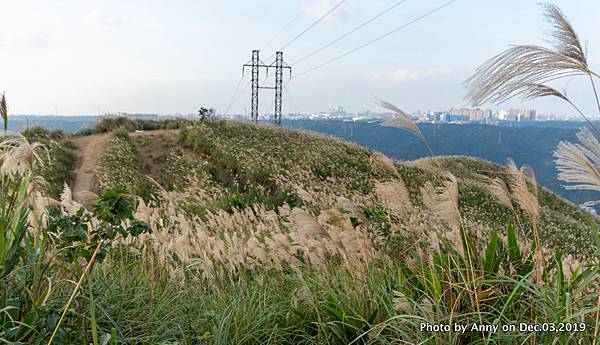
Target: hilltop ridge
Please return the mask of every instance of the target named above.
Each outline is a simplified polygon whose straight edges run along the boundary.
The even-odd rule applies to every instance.
[[[428,182],[440,191],[448,171],[457,178],[460,214],[466,219],[463,226],[485,238],[493,229],[504,229],[507,224],[528,223],[527,216],[515,203],[518,214],[513,214],[493,197],[485,182],[498,177],[507,180],[506,169],[493,163],[469,157],[458,156],[427,158],[414,161],[394,161],[383,155],[336,138],[301,130],[285,129],[264,125],[225,121],[212,121],[185,126],[180,129],[132,133],[120,129],[107,136],[104,149],[97,148],[89,153],[99,155],[91,161],[97,161],[94,184],[99,192],[113,188],[124,189],[148,201],[159,196],[161,190],[168,192],[172,201],[189,216],[204,218],[209,214],[231,213],[235,210],[266,208],[275,212],[278,224],[285,227],[289,224],[285,209],[299,209],[323,227],[368,233],[378,237],[381,243],[397,246],[396,250],[401,251],[432,236],[435,229],[453,227],[424,203],[423,189]],[[546,189],[540,188],[541,223],[543,242],[549,249],[557,248],[574,255],[585,255],[590,250],[589,215]]]

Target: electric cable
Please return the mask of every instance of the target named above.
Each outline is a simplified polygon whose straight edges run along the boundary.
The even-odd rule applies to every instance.
[[[382,35],[342,54],[337,56],[336,57],[314,67],[295,75],[294,78],[307,74],[321,68],[338,60],[345,57],[370,45],[399,31],[429,16],[433,14],[459,0],[450,0],[428,12]]]
[[[357,31],[389,12],[408,0],[402,0],[397,2],[383,11],[351,30],[347,32],[330,42],[317,49],[316,50],[292,63],[293,66],[313,56],[323,50],[338,42],[343,39]]]

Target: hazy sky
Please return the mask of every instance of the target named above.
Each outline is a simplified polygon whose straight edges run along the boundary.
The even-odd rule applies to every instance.
[[[44,1],[8,0],[3,3],[0,19],[0,90],[5,90],[12,114],[94,114],[117,111],[158,113],[193,112],[204,104],[225,111],[241,76],[241,65],[249,60],[252,49],[260,49],[263,60],[307,27],[340,0],[211,0],[51,0]],[[512,44],[543,43],[543,32],[549,28],[540,16],[541,9],[536,0],[459,0],[448,7],[366,48],[325,67],[292,80],[287,86],[291,98],[284,93],[284,112],[314,112],[341,104],[351,111],[375,110],[374,96],[384,98],[409,111],[445,108],[464,105],[462,83],[479,64]],[[398,0],[348,0],[333,13],[284,50],[284,59],[290,64],[393,4]],[[420,16],[445,2],[445,0],[407,0],[392,11],[359,31],[311,58],[292,66],[296,75]],[[600,71],[600,37],[597,30],[600,17],[600,0],[556,0],[584,40],[588,40],[590,64]],[[589,112],[594,112],[589,86],[585,80],[559,83]],[[569,108],[556,101],[540,100],[523,106],[537,107],[541,112],[572,113]],[[249,80],[247,75],[233,112],[242,113],[249,104]],[[261,90],[260,113],[272,112],[273,92]],[[273,36],[297,15],[297,20],[272,41]]]

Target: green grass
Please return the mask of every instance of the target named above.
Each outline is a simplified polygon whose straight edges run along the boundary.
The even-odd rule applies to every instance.
[[[44,181],[43,193],[46,195],[57,199],[63,191],[65,185],[72,185],[74,177],[73,172],[76,162],[76,158],[73,143],[67,139],[62,131],[49,132],[41,127],[34,127],[23,133],[29,140],[41,143],[45,149],[39,152],[40,157],[40,161],[36,161],[34,168],[35,175],[42,177]]]
[[[145,200],[149,200],[153,194],[154,188],[152,184],[145,176],[145,169],[137,154],[135,145],[130,140],[126,131],[116,130],[112,134],[108,140],[103,156],[101,158],[96,174],[98,186],[101,192],[112,189],[124,190],[134,195],[138,195]]]
[[[542,286],[522,277],[501,273],[489,263],[496,260],[499,266],[511,266],[505,252],[490,241],[487,253],[476,258],[477,281],[465,279],[472,271],[469,264],[457,254],[456,248],[447,242],[434,257],[433,266],[415,256],[401,261],[377,260],[357,270],[333,265],[320,269],[303,269],[299,271],[239,270],[208,281],[198,280],[191,271],[188,280],[173,281],[168,270],[152,257],[133,255],[125,248],[120,248],[105,264],[105,268],[96,270],[93,277],[93,289],[99,334],[107,334],[115,328],[120,343],[126,344],[175,342],[181,344],[385,344],[396,341],[415,342],[477,344],[512,343],[528,342],[535,337],[543,343],[591,343],[594,325],[596,294],[591,288],[595,283],[586,278],[587,273],[596,277],[597,267],[567,281],[552,263],[547,266],[548,274]],[[495,334],[483,332],[468,332],[464,334],[422,331],[420,325],[424,322],[432,324],[451,323],[470,325],[477,323],[501,325],[568,321],[585,325],[585,332],[542,333],[502,332]],[[474,285],[481,296],[483,292],[493,290],[489,296],[480,298],[477,312],[473,294],[467,292]]]
[[[268,209],[264,212],[246,212],[252,224],[240,232],[258,231],[269,221],[291,232],[281,205],[304,208],[317,219],[323,210],[322,226],[337,227],[344,223],[351,212],[336,205],[339,195],[355,201],[358,211],[350,217],[353,232],[367,231],[376,243],[372,258],[364,262],[343,261],[343,253],[328,253],[325,265],[310,263],[299,249],[293,256],[301,262],[298,266],[234,265],[231,258],[184,260],[173,252],[156,250],[159,237],[117,243],[103,251],[87,282],[67,312],[54,344],[386,344],[395,343],[460,344],[592,344],[598,315],[599,251],[595,224],[570,205],[541,190],[542,233],[551,254],[544,265],[534,263],[533,249],[523,244],[530,242],[511,226],[512,218],[473,177],[474,172],[502,177],[503,168],[484,162],[453,157],[441,160],[440,164],[459,178],[460,208],[469,225],[483,222],[499,230],[481,234],[478,227],[463,230],[457,242],[444,239],[433,227],[431,236],[398,230],[410,224],[374,196],[374,185],[395,178],[392,172],[373,171],[369,163],[370,151],[337,140],[305,133],[237,123],[209,122],[181,131],[181,142],[172,138],[129,138],[127,130],[114,130],[100,163],[99,182],[102,190],[123,189],[151,200],[155,196],[145,175],[152,170],[162,182],[172,181],[169,190],[184,198],[183,208],[193,215],[224,210],[241,217],[234,209]],[[92,221],[82,214],[61,218],[61,231],[54,225],[34,230],[27,222],[30,209],[26,201],[31,176],[18,180],[2,178],[0,187],[17,196],[4,199],[0,194],[0,225],[18,230],[23,237],[0,247],[3,260],[0,293],[0,341],[45,345],[83,268],[99,232],[108,244],[120,229],[120,221],[97,225],[100,218],[111,222],[115,214],[129,215],[131,211],[120,203],[104,202]],[[580,332],[499,332],[435,333],[422,330],[421,323],[442,323],[506,325],[518,323],[571,322],[586,328]],[[421,188],[428,180],[440,187],[440,173],[423,165],[396,165],[418,209]],[[154,231],[165,237],[166,248],[180,244],[169,240],[180,229],[160,227],[181,219],[165,212]],[[580,254],[585,247],[586,254],[577,270],[571,272],[564,263],[579,264],[572,258],[563,258],[561,251]],[[221,229],[219,224],[251,224],[221,212],[213,229]],[[311,191],[314,201],[302,201],[294,188],[300,187]],[[532,271],[536,264],[543,271],[538,279]],[[235,255],[245,255],[244,241]],[[265,242],[268,231],[257,236]],[[213,235],[223,238],[233,234],[217,233]],[[19,207],[7,207],[15,199]]]
[[[106,133],[121,128],[128,132],[132,132],[138,130],[148,131],[152,130],[169,129],[176,129],[181,128],[185,125],[190,125],[191,121],[179,118],[175,119],[155,120],[132,119],[125,117],[104,117],[93,128],[84,128],[72,134],[75,136],[84,136],[101,133]]]
[[[370,168],[369,161],[370,151],[331,138],[290,130],[277,130],[273,128],[230,122],[210,122],[182,132],[183,139],[194,151],[209,158],[215,166],[234,176],[239,174],[242,185],[249,187],[259,185],[266,189],[284,188],[293,183],[307,189],[318,189],[324,191],[337,191],[348,196],[359,193],[368,195],[373,185],[373,177],[378,175]]]
[[[307,132],[227,121],[207,121],[182,128],[178,136],[142,136],[129,140],[123,127],[118,132],[121,140],[115,143],[111,140],[100,173],[101,187],[115,186],[125,188],[147,200],[151,197],[153,188],[144,176],[149,174],[168,191],[180,194],[182,210],[205,219],[207,212],[214,213],[263,205],[272,211],[285,204],[306,209],[317,216],[323,211],[335,205],[338,197],[344,197],[354,201],[359,207],[370,208],[383,207],[374,190],[376,184],[397,178],[391,172],[372,168],[369,162],[372,151],[332,138]],[[515,204],[518,220],[486,190],[482,177],[507,179],[505,168],[492,163],[468,157],[439,157],[434,160],[426,159],[415,162],[396,162],[396,168],[408,191],[410,199],[423,218],[421,231],[430,231],[431,227],[422,201],[421,188],[429,181],[441,188],[444,180],[438,167],[455,175],[459,180],[460,212],[479,232],[487,233],[495,228],[501,228],[508,222],[523,224],[527,232],[530,226],[527,215]],[[591,237],[587,228],[588,216],[575,206],[541,188],[540,195],[544,245],[578,256],[590,254],[593,248]],[[411,238],[411,234],[397,230],[406,227],[406,220],[400,216],[389,217],[389,232],[397,234],[397,238]],[[298,187],[317,199],[305,200],[297,193]],[[381,232],[380,224],[369,221],[368,227],[375,232]],[[570,241],[562,241],[566,233]],[[141,158],[141,151],[150,153]]]

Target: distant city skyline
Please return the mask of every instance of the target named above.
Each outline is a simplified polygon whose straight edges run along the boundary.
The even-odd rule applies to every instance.
[[[182,114],[193,113],[201,106],[213,106],[220,112],[243,114],[250,101],[248,77],[241,82],[236,102],[229,106],[241,76],[241,65],[250,59],[251,49],[260,49],[264,60],[276,50],[284,46],[339,2],[335,0],[245,1],[216,2],[185,0],[174,2],[147,0],[84,2],[72,0],[24,0],[3,5],[4,18],[0,23],[0,91],[5,90],[10,114],[40,114],[95,115],[105,112]],[[462,83],[481,63],[513,44],[542,44],[547,29],[537,0],[509,0],[497,2],[459,0],[449,6],[359,51],[312,72],[293,78],[285,87],[283,113],[313,113],[337,104],[343,104],[349,112],[378,111],[374,97],[386,99],[408,112],[424,109],[445,109],[466,107]],[[392,0],[377,0],[366,2],[347,0],[328,16],[283,50],[286,63],[292,63],[371,18],[396,2]],[[382,34],[411,21],[446,2],[442,0],[420,1],[408,0],[380,18],[322,51],[292,66],[294,76],[309,70]],[[562,0],[553,2],[561,7],[589,49],[589,62],[593,69],[600,70],[600,39],[597,35],[597,19],[600,15],[600,2],[589,0]],[[575,78],[555,84],[560,89],[565,88],[578,105],[593,118],[598,114],[589,85],[589,80]],[[523,104],[513,101],[499,106],[486,104],[485,108],[537,108],[539,113],[569,114],[573,112],[566,104],[552,99],[541,99]],[[261,92],[260,114],[270,113],[273,106],[273,94],[269,89]]]
[[[488,119],[507,121],[585,121],[579,114],[573,113],[556,114],[554,113],[538,113],[537,109],[527,108],[502,108],[494,109],[477,107],[471,108],[465,107],[461,108],[451,107],[444,110],[418,110],[413,112],[409,112],[415,119],[427,115],[431,116],[445,114],[459,116],[463,116],[471,122],[484,122]],[[396,115],[386,110],[378,109],[369,109],[361,111],[347,111],[343,105],[330,106],[325,110],[314,112],[291,112],[283,114],[283,117],[288,119],[299,118],[307,119],[311,118],[315,119],[322,118],[349,118],[358,117],[371,118],[392,117]],[[49,117],[80,116],[102,117],[105,116],[120,117],[118,116],[145,118],[157,117],[161,118],[166,117],[174,117],[197,118],[197,112],[179,113],[128,112],[119,112],[103,112],[96,114],[76,114],[72,115],[58,114],[11,114],[18,117],[39,116]],[[217,116],[228,118],[246,118],[250,119],[250,114],[230,113],[229,114],[217,113]],[[259,114],[261,119],[266,119],[273,116],[272,112],[264,112]]]

